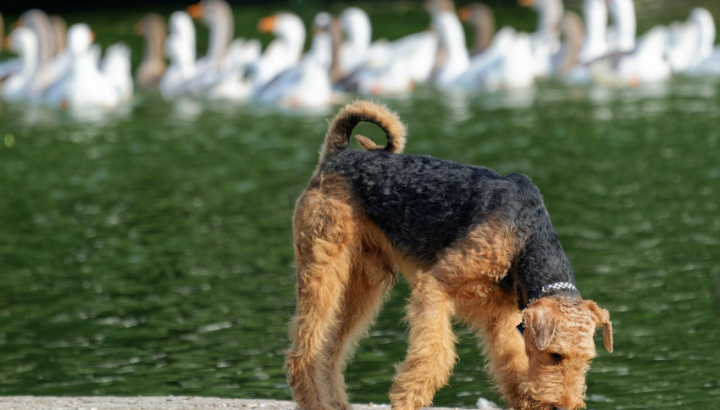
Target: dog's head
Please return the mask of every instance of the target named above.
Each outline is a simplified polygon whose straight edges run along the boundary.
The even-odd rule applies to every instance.
[[[594,340],[594,333],[598,327],[603,327],[603,341],[606,349],[612,353],[612,327],[607,310],[602,309],[594,302],[589,300],[546,297],[533,302],[523,313],[525,346],[529,361],[528,377],[520,385],[521,403],[515,404],[515,409],[554,410],[573,410],[585,408],[584,398],[586,389],[585,377],[591,361],[596,355]]]

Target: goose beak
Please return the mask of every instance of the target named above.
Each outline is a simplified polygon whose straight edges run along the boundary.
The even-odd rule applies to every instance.
[[[201,18],[204,12],[202,5],[200,3],[196,3],[196,4],[191,5],[186,8],[186,12],[190,15],[190,17],[197,20],[197,19]]]
[[[96,35],[94,31],[92,30],[90,31],[91,35],[91,43],[94,43],[96,40]]]
[[[472,12],[469,7],[465,6],[458,10],[458,16],[460,20],[465,22],[470,21],[470,20],[472,16]]]
[[[260,19],[257,26],[259,32],[264,33],[270,33],[273,31],[275,24],[276,20],[276,16],[271,16]]]
[[[534,0],[518,0],[518,3],[522,6],[526,7],[530,7],[534,5]]]
[[[143,20],[139,21],[133,26],[133,34],[137,36],[143,35],[142,34],[142,32]]]
[[[11,50],[11,45],[10,36],[7,36],[5,39],[3,46],[5,50]]]

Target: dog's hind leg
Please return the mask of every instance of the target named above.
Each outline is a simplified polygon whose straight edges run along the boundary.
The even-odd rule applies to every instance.
[[[420,275],[413,285],[407,316],[410,326],[408,351],[405,360],[399,369],[390,392],[390,400],[394,410],[416,410],[431,404],[435,392],[447,383],[456,358],[455,347],[456,338],[453,332],[451,320],[454,313],[453,303],[448,297],[435,277],[428,273]]]
[[[324,373],[328,362],[328,348],[335,332],[343,296],[350,277],[351,263],[357,253],[357,225],[351,206],[341,200],[337,200],[316,192],[305,193],[299,201],[294,216],[294,234],[297,271],[297,296],[296,315],[291,326],[290,337],[292,345],[287,357],[288,383],[293,397],[301,410],[331,410],[330,403],[328,379]]]
[[[330,388],[331,406],[337,410],[350,410],[343,373],[345,369],[347,362],[352,356],[358,340],[366,335],[367,330],[379,311],[383,300],[393,280],[392,266],[380,253],[366,247],[359,260],[355,261],[350,280],[345,292],[337,330],[328,349],[328,373]]]

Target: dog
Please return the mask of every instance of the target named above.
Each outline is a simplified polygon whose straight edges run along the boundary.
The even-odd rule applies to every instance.
[[[398,368],[389,397],[394,410],[415,410],[431,404],[435,392],[447,383],[456,358],[452,319],[459,318],[478,333],[487,369],[504,401],[515,410],[584,409],[585,375],[596,352],[593,337],[597,328],[602,327],[604,347],[612,353],[612,325],[608,313],[593,301],[581,299],[569,261],[553,228],[539,191],[527,176],[516,174],[502,176],[488,168],[455,163],[426,156],[402,155],[407,127],[385,106],[366,101],[357,101],[344,107],[330,124],[317,167],[309,183],[297,201],[293,217],[294,250],[297,268],[296,309],[290,332],[291,347],[287,356],[288,383],[293,397],[301,410],[351,410],[342,374],[356,344],[373,321],[400,271],[412,288],[407,311],[409,334],[407,357]],[[387,146],[379,146],[366,137],[357,136],[364,151],[348,149],[352,131],[359,122],[373,122],[387,134]]]

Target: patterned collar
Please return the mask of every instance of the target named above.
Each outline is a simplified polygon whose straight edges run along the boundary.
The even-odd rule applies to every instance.
[[[549,291],[554,290],[571,290],[577,292],[576,288],[573,283],[567,282],[556,282],[551,284],[542,286],[542,288],[534,292],[529,296],[527,305],[531,304],[536,300],[546,295]]]

